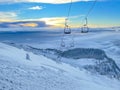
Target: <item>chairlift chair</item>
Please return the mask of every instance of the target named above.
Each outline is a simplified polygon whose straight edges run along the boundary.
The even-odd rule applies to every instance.
[[[67,20],[69,19],[65,19],[65,25],[64,30],[64,34],[71,34],[71,30],[68,24],[67,25]]]
[[[87,25],[88,23],[87,16],[85,19],[85,23],[81,29],[81,33],[88,33],[89,29]]]
[[[64,34],[71,34],[71,30],[69,26],[67,24],[64,29]]]
[[[86,24],[82,26],[84,27],[81,28],[81,33],[88,33],[89,29],[87,25]]]

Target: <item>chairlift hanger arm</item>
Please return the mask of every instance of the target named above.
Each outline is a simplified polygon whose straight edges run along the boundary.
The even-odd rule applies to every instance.
[[[85,16],[84,21],[85,19],[85,23],[84,26],[87,26],[88,24],[88,17],[91,12],[95,6],[97,1],[99,0],[95,0],[91,7],[88,11],[86,15]]]
[[[64,23],[65,27],[69,27],[68,26],[67,22],[68,24],[68,19],[66,17],[65,21],[65,25]]]
[[[87,26],[88,24],[88,20],[86,16],[85,20],[85,24],[83,25]]]
[[[69,17],[70,15],[72,4],[72,0],[71,1],[68,11],[68,14],[65,20],[65,24],[63,25],[65,25],[64,30],[64,34],[71,34],[71,30],[68,24]]]
[[[65,26],[68,26],[68,24],[67,24],[69,19],[72,6],[73,1],[71,0],[68,11],[67,16],[65,19]]]

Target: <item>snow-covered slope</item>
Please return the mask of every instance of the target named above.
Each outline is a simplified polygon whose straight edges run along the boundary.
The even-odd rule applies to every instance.
[[[83,70],[81,70],[78,68],[76,68],[64,63],[57,63],[43,56],[39,55],[39,56],[29,52],[23,51],[25,50],[20,49],[7,45],[0,43],[0,89],[3,90],[119,90],[120,88],[120,82],[114,79],[110,79],[106,77],[97,75],[95,76]],[[28,53],[30,57],[30,60],[27,60],[26,57],[26,53]]]
[[[19,48],[24,49],[26,51],[31,52],[38,55],[43,55],[57,62],[63,62],[71,65],[75,67],[79,67],[80,69],[83,68],[93,73],[97,73],[98,74],[107,76],[111,78],[115,78],[120,80],[120,69],[118,63],[114,62],[116,61],[116,58],[113,59],[112,57],[107,55],[104,49],[103,51],[102,49],[103,48],[97,47],[101,49],[97,49],[94,41],[91,42],[93,43],[94,47],[88,48],[71,48],[64,50],[64,51],[60,49],[60,50],[52,48],[45,49],[41,49],[39,48],[26,45],[13,43],[9,42],[6,42],[6,44]],[[114,47],[116,48],[113,44],[112,46],[114,49]],[[119,48],[118,51],[120,51]],[[89,42],[86,44],[87,45]],[[109,51],[108,48],[107,50]],[[100,36],[102,36],[101,34]],[[83,43],[85,43],[84,41]]]

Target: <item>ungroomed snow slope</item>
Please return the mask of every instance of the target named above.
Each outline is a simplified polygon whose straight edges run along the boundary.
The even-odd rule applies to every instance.
[[[1,43],[0,44],[0,90],[120,90],[120,81],[115,79],[111,79],[104,76],[98,75],[93,75],[86,71],[82,69],[76,68],[68,64],[64,63],[57,63],[52,60],[45,57],[41,55],[36,55],[32,53],[22,50],[24,49],[20,49]],[[26,54],[29,54],[30,60],[26,59]]]

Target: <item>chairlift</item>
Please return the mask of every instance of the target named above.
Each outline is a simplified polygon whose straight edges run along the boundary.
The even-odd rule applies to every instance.
[[[65,19],[65,25],[64,30],[64,34],[71,34],[71,30],[68,24],[67,25],[67,20],[69,19]]]
[[[89,29],[87,25],[83,25],[83,27],[81,29],[81,33],[88,33]]]
[[[67,24],[64,29],[64,34],[71,34],[71,30],[69,26]]]
[[[88,21],[86,17],[85,19],[85,23],[81,29],[81,33],[88,33],[89,29],[87,25],[88,23]]]

